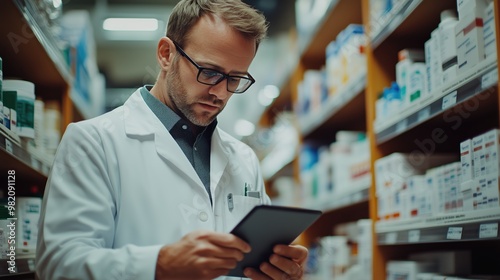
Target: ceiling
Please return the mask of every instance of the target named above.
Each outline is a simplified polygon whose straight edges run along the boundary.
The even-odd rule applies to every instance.
[[[132,40],[116,38],[111,38],[109,32],[102,29],[102,21],[108,17],[154,17],[163,21],[162,26],[165,26],[172,8],[178,1],[168,0],[66,0],[63,3],[63,11],[68,12],[72,10],[88,10],[93,24],[93,29],[96,46],[96,58],[99,70],[105,77],[107,90],[106,107],[111,109],[122,104],[133,90],[145,84],[153,84],[157,78],[158,68],[155,56],[157,41],[165,32],[164,28],[150,38],[142,38],[142,40]],[[262,43],[256,56],[249,70],[257,81],[244,95],[233,96],[224,111],[219,117],[219,124],[229,133],[237,137],[234,130],[235,121],[241,118],[256,123],[265,109],[257,100],[257,92],[266,85],[273,84],[280,86],[280,73],[285,72],[286,67],[276,59],[287,60],[283,56],[284,52],[277,49],[278,44],[288,49],[287,37],[289,38],[290,29],[295,25],[295,1],[289,0],[243,0],[248,4],[263,12],[269,23],[268,38]],[[137,34],[138,38],[144,34]]]
[[[156,68],[155,51],[157,40],[150,40],[127,41],[123,40],[110,40],[103,35],[103,31],[100,25],[103,19],[109,16],[135,17],[146,16],[162,19],[165,26],[171,9],[179,0],[146,0],[142,1],[134,0],[67,0],[62,2],[64,11],[77,10],[88,10],[94,23],[94,34],[96,38],[97,56],[99,69],[105,75],[108,88],[115,88],[134,87],[145,82],[152,83],[157,76],[153,74]],[[269,23],[268,37],[271,38],[283,32],[287,32],[294,23],[294,6],[290,0],[244,0],[250,5],[262,11]]]

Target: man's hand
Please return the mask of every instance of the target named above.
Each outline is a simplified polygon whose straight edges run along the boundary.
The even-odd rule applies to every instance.
[[[246,268],[244,271],[245,276],[252,279],[261,280],[266,280],[270,279],[277,280],[298,280],[302,279],[304,272],[303,264],[304,265],[308,255],[308,249],[299,245],[292,245],[288,246],[284,245],[276,245],[273,249],[274,254],[270,255],[269,262],[265,262],[260,265],[260,271],[250,268]]]
[[[232,268],[236,267],[237,262],[243,259],[244,253],[250,252],[250,246],[239,238],[231,234],[206,231],[195,231],[184,236],[180,241],[173,244],[164,246],[160,251],[157,259],[155,280],[170,279],[212,279],[227,274]]]

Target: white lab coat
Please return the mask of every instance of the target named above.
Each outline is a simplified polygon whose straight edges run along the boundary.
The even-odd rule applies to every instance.
[[[213,207],[205,188],[194,169],[178,145],[160,121],[148,107],[137,90],[122,106],[97,118],[69,125],[59,147],[46,187],[40,222],[36,261],[37,274],[42,279],[109,279],[154,279],[156,260],[161,247],[179,240],[186,234],[197,229],[206,229],[227,233],[256,204],[271,203],[265,191],[257,157],[249,147],[216,127],[212,137],[210,165],[210,187],[213,198]],[[243,196],[245,183],[249,184],[252,190],[261,191],[261,199]],[[226,197],[231,192],[234,198],[234,209],[229,211]]]

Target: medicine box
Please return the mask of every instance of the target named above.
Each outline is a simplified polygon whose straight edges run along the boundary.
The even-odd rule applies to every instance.
[[[486,8],[484,14],[484,25],[483,29],[484,37],[484,46],[485,58],[490,56],[496,54],[496,29],[495,20],[494,3],[495,2],[491,1]]]
[[[474,178],[478,178],[485,175],[486,173],[484,147],[484,140],[482,135],[478,135],[480,136],[477,136],[472,139],[473,161]]]
[[[484,154],[485,174],[494,174],[499,175],[499,168],[500,163],[499,159],[500,147],[500,140],[499,138],[500,130],[494,129],[483,134],[484,148]]]
[[[458,67],[457,74],[459,75],[474,67],[485,58],[484,41],[483,27],[484,25],[484,13],[486,6],[479,5],[461,15],[458,23],[455,27],[457,54],[457,61]],[[478,4],[482,2],[478,0]]]
[[[472,150],[472,139],[468,139],[460,143],[460,150],[461,172],[461,182],[465,182],[469,181],[473,179],[473,171]]]

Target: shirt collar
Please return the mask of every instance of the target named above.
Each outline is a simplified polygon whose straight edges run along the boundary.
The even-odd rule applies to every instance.
[[[150,93],[150,89],[152,88],[152,85],[144,85],[140,90],[141,95],[145,102],[148,106],[163,124],[168,131],[170,132],[178,122],[186,123],[186,125],[195,125],[188,121],[183,119],[175,112],[169,107],[163,103]],[[216,119],[204,129],[202,133],[206,135],[211,137],[215,128],[217,124],[217,120]]]

